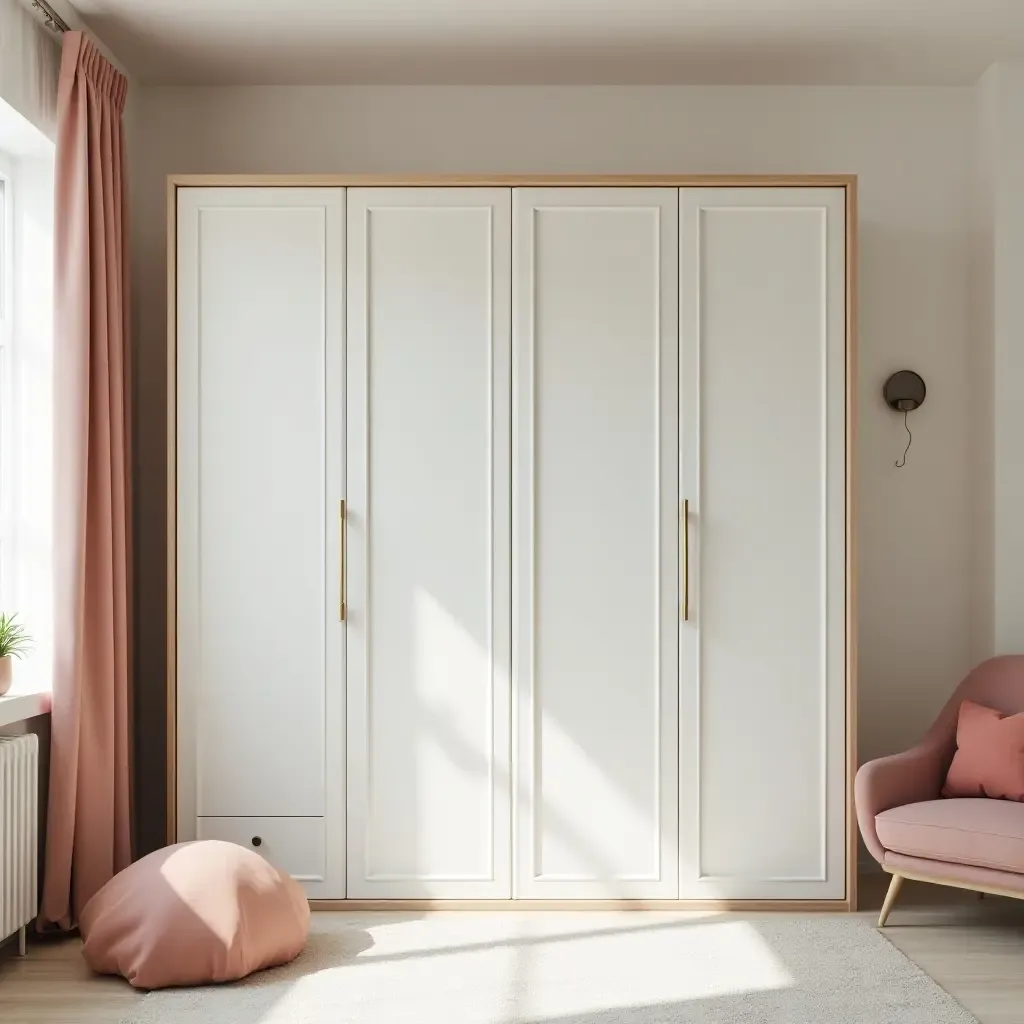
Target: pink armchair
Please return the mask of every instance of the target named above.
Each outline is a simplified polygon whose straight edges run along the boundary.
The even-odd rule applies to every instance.
[[[855,802],[861,834],[870,853],[892,877],[879,919],[879,927],[884,925],[905,878],[1024,899],[1024,802],[985,799],[942,799],[939,793],[956,748],[956,726],[960,705],[965,698],[1009,714],[1024,712],[1024,654],[994,658],[980,664],[961,682],[918,747],[862,765],[855,780]]]

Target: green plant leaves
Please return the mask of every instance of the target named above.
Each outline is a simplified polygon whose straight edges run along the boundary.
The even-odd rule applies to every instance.
[[[27,651],[31,649],[32,641],[24,626],[17,621],[17,614],[0,613],[0,658],[9,656],[22,658]]]

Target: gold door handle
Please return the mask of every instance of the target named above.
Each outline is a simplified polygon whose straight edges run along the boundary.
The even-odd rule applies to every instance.
[[[346,503],[343,498],[339,504],[339,621],[346,621],[346,543],[347,539],[346,532]]]
[[[683,621],[689,621],[689,500],[683,498],[681,516],[681,617]]]

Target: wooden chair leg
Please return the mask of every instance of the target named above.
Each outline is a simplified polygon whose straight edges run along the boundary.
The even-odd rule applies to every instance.
[[[880,928],[884,926],[898,895],[904,880],[902,875],[893,874],[890,884],[883,903],[878,922]]]

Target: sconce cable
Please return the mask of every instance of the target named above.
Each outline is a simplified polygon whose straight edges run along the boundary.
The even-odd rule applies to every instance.
[[[903,468],[906,463],[906,458],[912,443],[912,434],[909,428],[908,421],[909,410],[904,408],[904,423],[908,438],[906,447],[901,459],[895,462],[895,468]]]

